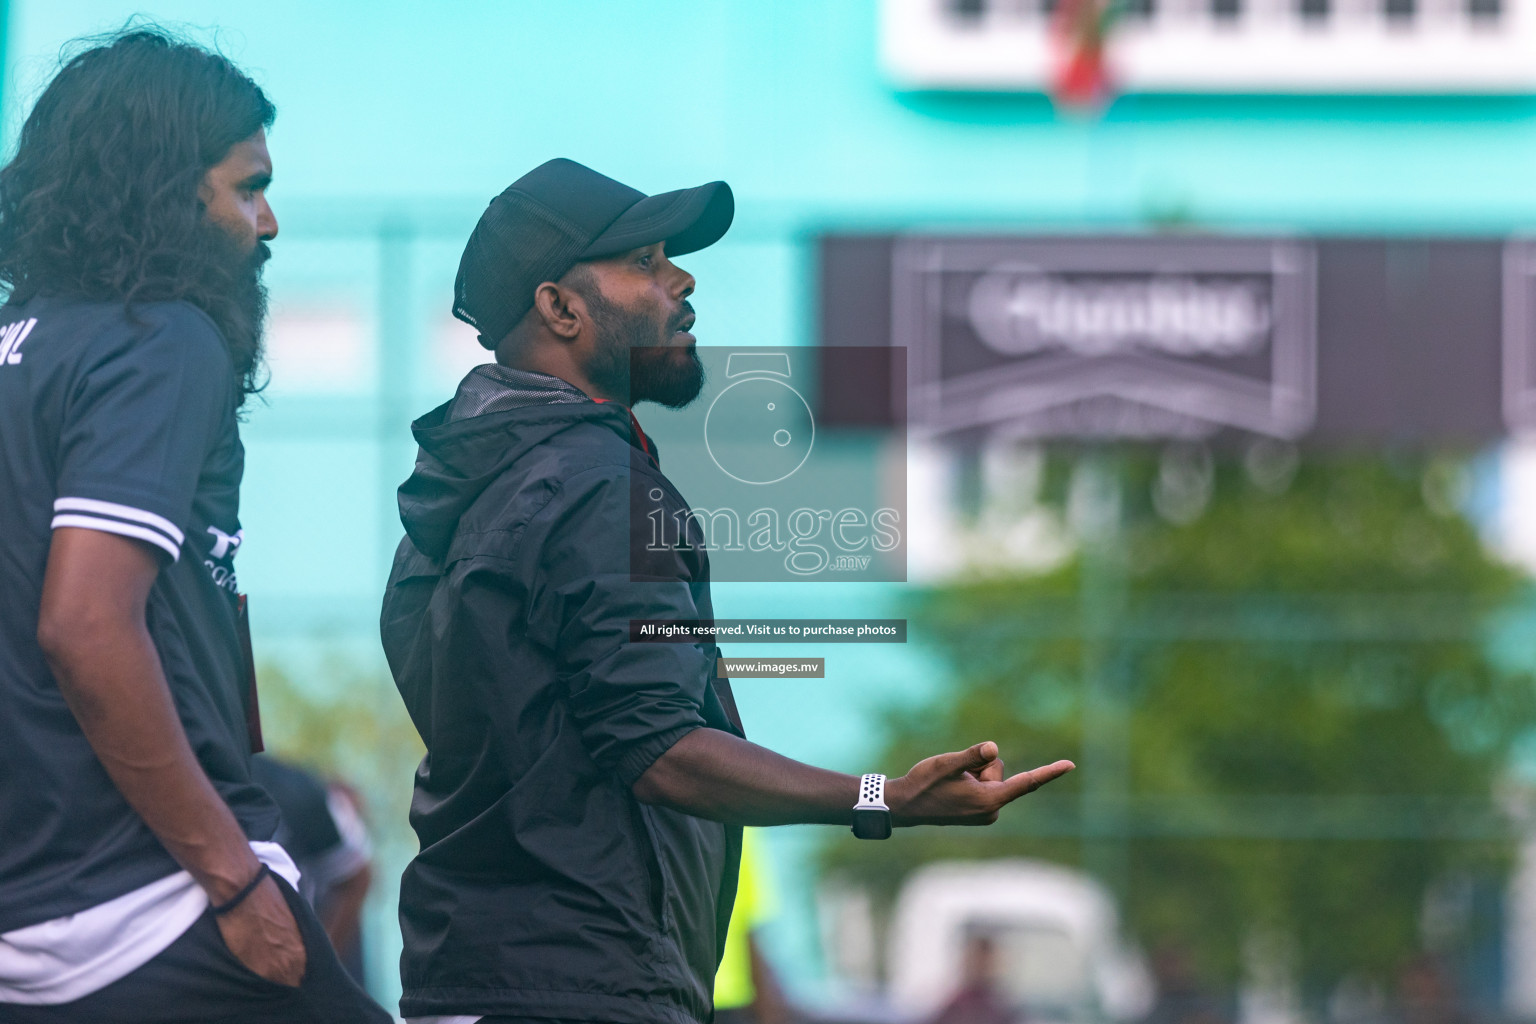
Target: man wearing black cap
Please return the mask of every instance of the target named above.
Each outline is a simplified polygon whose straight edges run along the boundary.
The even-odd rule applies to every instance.
[[[630,494],[661,495],[669,521],[690,522],[687,504],[661,472],[659,455],[629,409],[641,400],[682,407],[698,395],[703,379],[691,332],[694,279],[671,259],[714,243],[730,225],[734,199],[724,182],[648,197],[569,160],[553,160],[530,172],[492,201],[468,242],[456,282],[454,314],[475,326],[497,361],[471,370],[452,399],[412,425],[421,449],[415,470],[398,494],[407,536],[396,553],[380,625],[393,675],[428,751],[418,770],[411,817],[422,847],[401,881],[403,1015],[414,1022],[594,1021],[687,1024],[712,1017],[712,984],[734,897],[741,824],[852,823],[859,836],[882,838],[893,824],[989,824],[1005,804],[1072,768],[1064,761],[1005,779],[995,743],[928,758],[899,779],[824,772],[745,741],[727,683],[710,678],[720,650],[711,643],[631,643],[630,620],[711,620],[708,561],[702,541],[657,553],[644,544],[645,517],[630,515]]]

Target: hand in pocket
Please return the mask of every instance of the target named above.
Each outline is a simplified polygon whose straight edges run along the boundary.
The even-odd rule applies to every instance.
[[[295,988],[302,982],[307,966],[307,954],[298,925],[277,882],[269,876],[240,904],[217,919],[220,932],[231,953],[252,972],[271,982]]]

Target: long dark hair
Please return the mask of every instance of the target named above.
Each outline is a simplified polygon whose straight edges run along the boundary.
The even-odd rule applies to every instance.
[[[223,160],[233,146],[272,124],[276,110],[261,89],[229,60],[157,27],[131,26],[70,58],[43,92],[21,130],[16,157],[0,171],[0,279],[16,302],[43,293],[126,303],[184,299],[205,311],[221,329],[233,357],[241,398],[259,388],[261,353],[260,322],[266,305],[257,270],[266,250],[246,259],[223,230],[208,223],[197,191],[207,169]]]

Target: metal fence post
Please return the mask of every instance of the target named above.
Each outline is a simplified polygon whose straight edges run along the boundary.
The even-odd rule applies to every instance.
[[[402,530],[398,516],[395,492],[408,471],[413,446],[409,428],[412,415],[412,382],[416,371],[412,261],[415,232],[413,225],[402,221],[386,220],[379,226],[378,333],[379,346],[377,370],[377,472],[379,492],[379,542],[382,556],[378,562],[387,572]]]

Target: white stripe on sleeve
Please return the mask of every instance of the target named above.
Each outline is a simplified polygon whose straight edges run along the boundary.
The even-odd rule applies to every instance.
[[[155,530],[115,520],[82,515],[61,514],[54,517],[51,524],[51,528],[72,527],[91,529],[131,537],[153,543],[169,553],[174,561],[179,559],[179,547],[163,534]]]
[[[184,541],[184,534],[175,524],[162,516],[126,505],[94,499],[71,497],[63,497],[55,500],[53,507],[55,512],[82,512],[123,519],[152,526],[165,534],[179,547]]]

